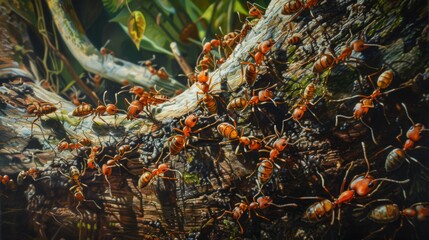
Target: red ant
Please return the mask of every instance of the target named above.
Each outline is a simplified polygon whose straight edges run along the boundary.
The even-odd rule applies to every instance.
[[[275,163],[275,160],[279,160],[283,162],[287,162],[286,160],[279,157],[284,150],[285,150],[288,145],[292,145],[293,146],[305,139],[303,138],[299,139],[291,144],[287,138],[282,136],[284,131],[284,127],[285,119],[282,123],[282,127],[281,132],[278,133],[277,126],[274,127],[275,135],[271,135],[266,137],[261,141],[263,141],[277,137],[277,138],[272,145],[272,147],[266,145],[265,147],[266,149],[259,150],[259,152],[268,152],[270,157],[260,157],[261,162],[257,164],[257,167],[253,173],[246,178],[250,178],[253,174],[257,172],[257,185],[260,193],[261,192],[263,185],[268,182],[271,178],[273,173],[274,167],[280,170],[280,166]],[[270,140],[266,143],[268,143],[272,140]]]
[[[192,136],[190,134],[202,132],[201,131],[210,127],[219,122],[218,120],[214,122],[196,130],[191,130],[197,123],[199,118],[210,118],[218,115],[215,114],[210,116],[204,117],[200,117],[195,114],[191,114],[185,118],[184,125],[182,122],[182,118],[179,122],[183,129],[174,128],[175,131],[182,133],[181,135],[176,135],[172,136],[167,139],[167,145],[169,149],[169,153],[163,158],[163,162],[167,158],[172,155],[178,155],[182,149],[188,146],[195,148],[197,148],[188,143],[188,139]],[[155,162],[158,163],[162,155],[162,152],[159,159]],[[202,139],[197,137],[196,137],[198,139]]]
[[[313,199],[322,200],[309,206],[304,213],[302,220],[313,223],[322,221],[326,217],[332,217],[331,221],[331,225],[333,225],[335,218],[335,209],[338,208],[338,213],[337,220],[341,223],[341,212],[339,209],[342,204],[350,204],[351,201],[355,199],[366,198],[371,196],[380,188],[382,184],[376,184],[379,182],[385,181],[402,184],[409,182],[409,179],[401,181],[394,180],[386,178],[375,178],[369,174],[370,170],[370,165],[366,153],[365,144],[362,142],[363,153],[365,162],[367,166],[367,172],[363,175],[356,175],[351,181],[348,189],[344,190],[349,172],[355,163],[352,161],[346,172],[340,189],[340,194],[337,199],[332,195],[325,185],[325,181],[322,175],[317,170],[317,173],[320,177],[322,186],[325,192],[329,194],[332,200],[319,197],[291,197],[295,199]]]
[[[172,178],[163,176],[163,174],[167,172],[168,171],[173,171],[179,173],[179,174],[183,180],[182,173],[179,171],[174,169],[170,169],[167,164],[164,163],[159,165],[157,169],[153,169],[152,171],[146,168],[144,168],[145,172],[141,175],[138,182],[138,186],[139,188],[143,188],[151,184],[154,180],[156,176],[163,179],[172,180],[177,180],[177,178]]]
[[[262,139],[257,138],[253,136],[243,136],[245,127],[242,128],[240,136],[238,136],[238,133],[236,129],[236,123],[234,120],[234,126],[233,126],[228,123],[222,123],[217,126],[217,129],[221,136],[228,139],[227,141],[221,142],[220,141],[219,145],[222,145],[236,141],[240,141],[239,142],[235,150],[235,154],[238,155],[239,153],[239,148],[242,143],[244,147],[244,152],[258,151],[262,146]]]
[[[253,4],[249,2],[247,2],[247,6],[249,10],[249,16],[255,18],[259,19],[263,17],[264,13],[261,9],[259,9],[262,8],[262,7],[256,4]],[[257,8],[259,7],[260,7],[261,8]]]
[[[78,205],[77,203],[76,209],[79,213],[82,219],[83,219],[83,215],[79,210],[78,208],[83,201],[93,202],[96,207],[100,209],[102,208],[93,200],[86,200],[83,193],[83,187],[87,187],[88,186],[80,181],[81,174],[77,167],[73,166],[70,167],[69,175],[64,174],[61,170],[58,170],[60,174],[73,181],[74,185],[69,189],[69,191],[73,191],[74,198],[78,201]]]
[[[403,222],[405,218],[409,223],[415,230],[415,225],[410,221],[413,219],[420,221],[424,221],[429,219],[429,202],[421,202],[413,204],[409,207],[401,209],[400,210],[399,206],[388,199],[377,199],[366,204],[361,208],[365,209],[369,206],[375,203],[386,202],[370,210],[366,217],[372,221],[378,223],[386,224],[386,225],[368,235],[363,239],[370,239],[373,235],[382,231],[387,227],[387,224],[392,223],[400,219],[400,226],[395,230],[391,239],[395,239],[397,233],[403,226]],[[361,220],[362,222],[365,218]],[[418,236],[416,235],[416,236],[418,240]]]
[[[424,169],[429,170],[429,169],[421,163],[416,159],[407,154],[408,151],[414,149],[423,148],[427,149],[427,147],[419,146],[414,146],[421,138],[421,133],[424,131],[428,131],[423,124],[419,123],[415,123],[409,115],[406,105],[403,102],[402,105],[409,120],[411,121],[412,125],[406,134],[407,139],[404,144],[400,139],[402,135],[402,127],[400,133],[396,138],[401,144],[403,148],[395,148],[391,144],[376,154],[375,156],[385,151],[390,148],[394,148],[391,152],[389,152],[386,158],[385,164],[385,168],[386,172],[391,172],[396,170],[401,167],[405,160],[410,163],[409,159],[416,163]]]
[[[261,215],[255,210],[259,209],[263,210],[271,206],[275,206],[280,208],[287,207],[297,207],[297,204],[293,203],[291,204],[277,205],[272,202],[273,200],[268,196],[264,196],[256,198],[256,194],[253,198],[253,202],[248,202],[246,197],[236,194],[239,198],[243,199],[243,201],[235,204],[236,207],[231,211],[225,210],[222,215],[217,218],[219,220],[223,218],[225,214],[232,214],[233,219],[235,219],[238,224],[240,228],[240,233],[243,234],[244,232],[243,228],[239,221],[246,211],[248,212],[248,218],[251,219],[251,211],[253,211],[257,217],[261,218],[267,221],[272,222],[268,218]]]
[[[315,18],[313,12],[312,14],[311,8],[316,6],[318,2],[318,0],[307,0],[305,4],[304,5],[302,0],[291,0],[287,2],[286,2],[284,6],[283,7],[282,13],[286,15],[288,15],[295,14],[287,21],[290,22],[296,19],[305,9],[309,9],[310,13],[313,18]]]
[[[107,61],[107,59],[109,55],[113,56],[114,52],[106,48],[109,43],[110,43],[110,38],[100,49],[100,54],[102,57],[104,63],[104,57]]]
[[[331,102],[339,102],[348,100],[356,98],[362,98],[355,106],[353,110],[354,112],[352,116],[336,115],[336,121],[335,126],[339,125],[338,124],[338,118],[355,119],[359,119],[364,125],[370,129],[372,138],[374,143],[377,144],[374,134],[373,129],[367,124],[363,121],[363,117],[368,113],[369,109],[374,108],[374,101],[379,103],[382,106],[384,115],[387,122],[390,124],[385,112],[385,108],[383,103],[378,100],[381,96],[386,95],[404,88],[410,86],[409,83],[403,84],[399,87],[385,92],[381,92],[381,90],[386,88],[390,85],[393,80],[393,72],[390,70],[383,72],[377,79],[377,87],[371,95],[357,95],[337,100],[331,100]],[[371,81],[371,75],[378,74],[375,73],[368,76]]]
[[[314,83],[309,83],[304,90],[303,94],[301,96],[301,102],[296,104],[293,108],[293,112],[290,117],[285,120],[286,121],[290,120],[291,119],[298,123],[302,129],[308,129],[301,124],[300,121],[304,115],[306,111],[309,111],[318,122],[321,123],[317,116],[313,113],[309,107],[309,105],[316,105],[318,101],[320,101],[323,97],[323,96],[318,99],[317,101],[313,102],[311,101],[314,99],[315,87]]]

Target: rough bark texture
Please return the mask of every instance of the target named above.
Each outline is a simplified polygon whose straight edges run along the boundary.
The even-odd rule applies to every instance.
[[[377,156],[373,155],[390,144],[399,147],[395,139],[401,128],[406,131],[411,125],[400,103],[405,103],[413,120],[428,125],[429,63],[428,45],[429,39],[427,1],[324,1],[311,8],[316,20],[305,10],[291,24],[287,24],[289,17],[281,13],[286,0],[270,2],[263,17],[222,66],[211,74],[213,84],[220,83],[215,89],[227,90],[219,95],[224,99],[244,94],[240,62],[252,60],[247,52],[252,51],[258,43],[271,37],[277,42],[267,57],[266,66],[261,68],[255,88],[276,84],[274,101],[278,102],[277,107],[271,104],[260,105],[260,110],[246,110],[238,120],[238,131],[245,127],[244,136],[253,135],[261,138],[275,133],[274,124],[280,128],[283,119],[289,117],[305,86],[315,78],[317,85],[316,96],[321,97],[324,90],[322,79],[327,79],[326,95],[314,106],[310,106],[317,118],[307,112],[299,124],[292,120],[285,122],[285,133],[291,142],[304,139],[286,150],[281,157],[287,160],[263,188],[262,193],[272,198],[275,204],[298,203],[296,208],[278,208],[274,206],[256,212],[272,221],[267,221],[251,213],[245,213],[240,222],[246,232],[239,234],[239,226],[230,215],[217,219],[224,210],[232,210],[235,204],[244,201],[238,196],[245,196],[250,200],[258,191],[254,176],[247,177],[253,172],[260,157],[267,157],[266,152],[234,154],[237,142],[219,147],[222,138],[213,127],[194,135],[205,139],[190,138],[191,147],[179,154],[168,158],[170,167],[182,171],[183,177],[168,171],[165,176],[180,178],[176,181],[157,178],[152,185],[141,189],[137,185],[139,176],[145,171],[143,167],[153,168],[156,160],[169,152],[164,146],[169,137],[178,134],[173,128],[181,128],[178,119],[199,108],[195,85],[170,101],[152,108],[152,116],[160,122],[152,125],[147,118],[121,122],[117,129],[111,124],[124,118],[103,117],[110,125],[91,117],[84,119],[76,131],[78,119],[70,115],[75,106],[38,85],[29,70],[31,58],[20,65],[13,44],[25,45],[26,29],[12,13],[1,15],[0,28],[3,42],[0,46],[0,78],[3,84],[0,88],[2,103],[0,119],[0,173],[15,179],[20,171],[38,166],[37,182],[29,177],[14,191],[2,185],[1,202],[2,237],[9,239],[39,238],[46,239],[74,238],[87,239],[157,239],[180,238],[239,239],[246,238],[269,239],[311,239],[362,238],[384,225],[365,219],[364,210],[348,204],[341,206],[342,218],[331,226],[328,218],[318,223],[306,223],[300,218],[307,207],[316,201],[283,197],[318,196],[329,199],[329,195],[322,189],[319,172],[324,176],[327,187],[336,198],[350,161],[356,161],[346,181],[366,171],[361,145],[361,141],[365,142],[374,176],[401,180],[410,179],[409,183],[401,185],[408,198],[403,199],[402,190],[397,184],[386,183],[370,198],[356,200],[356,204],[365,204],[375,199],[390,199],[403,208],[415,203],[428,201],[427,172],[419,165],[406,163],[395,173],[386,173],[384,166],[387,152]],[[73,153],[56,151],[56,147],[60,140],[69,136],[78,138],[84,135],[105,148],[97,156],[100,166],[107,162],[105,155],[116,155],[116,144],[139,145],[139,154],[131,152],[123,162],[124,167],[115,167],[109,179],[111,194],[104,176],[95,176],[98,171],[88,170],[80,180],[88,186],[84,188],[85,200],[80,205],[68,188],[74,185],[59,172],[68,173],[71,165],[83,169],[90,152],[89,148]],[[388,90],[397,88],[407,82],[410,86],[380,97],[385,109],[378,103],[363,119],[373,128],[378,145],[373,144],[369,131],[361,122],[341,119],[339,126],[335,128],[335,116],[339,114],[350,115],[359,98],[339,104],[328,101],[359,94],[371,94],[373,89],[365,77],[383,68],[394,70],[394,79]],[[350,37],[350,30],[357,37],[366,30],[367,42],[383,45],[387,48],[371,47],[359,53],[354,52],[350,61],[333,66],[328,79],[326,71],[321,77],[312,72],[313,63],[322,52],[329,53],[328,47],[338,56]],[[26,106],[34,100],[54,103],[60,110],[36,120],[31,138],[31,123],[34,118],[24,118]],[[404,228],[396,234],[399,239],[414,237],[415,232],[421,239],[427,238],[427,223],[414,220],[415,230],[404,221]],[[217,121],[228,121],[227,112],[219,100],[220,109],[217,118],[200,119],[197,128]],[[399,219],[372,237],[391,236],[399,224]],[[300,33],[303,43],[293,47],[284,40],[293,33]],[[427,152],[422,149],[410,151],[410,155],[426,165]],[[424,132],[418,145],[428,146],[429,135]]]

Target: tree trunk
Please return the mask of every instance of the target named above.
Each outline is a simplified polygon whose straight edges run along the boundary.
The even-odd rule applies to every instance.
[[[347,204],[341,207],[342,219],[331,226],[329,220],[319,223],[307,223],[301,219],[306,208],[318,200],[295,199],[297,197],[318,196],[329,199],[328,195],[320,185],[322,175],[331,194],[336,197],[347,169],[355,162],[346,181],[366,171],[361,145],[364,141],[374,175],[400,180],[410,179],[409,183],[401,185],[408,198],[403,200],[401,188],[392,183],[384,183],[373,197],[355,202],[364,205],[372,200],[388,198],[403,208],[429,199],[426,173],[420,165],[410,162],[409,174],[404,166],[392,175],[383,169],[387,153],[374,155],[391,144],[400,147],[394,139],[401,129],[405,131],[411,126],[401,103],[405,104],[413,121],[428,125],[429,61],[428,46],[427,1],[323,1],[296,16],[282,14],[286,0],[277,0],[270,3],[264,15],[221,66],[210,74],[215,90],[223,90],[218,100],[219,112],[215,118],[200,118],[196,129],[215,122],[229,121],[229,115],[237,120],[237,130],[262,139],[276,133],[299,105],[305,86],[315,82],[317,104],[309,106],[309,110],[300,121],[286,121],[284,133],[290,142],[301,141],[287,148],[280,156],[285,159],[262,190],[257,187],[255,175],[250,176],[266,153],[236,151],[237,141],[229,145],[218,145],[223,139],[213,126],[190,137],[188,147],[178,155],[167,157],[169,137],[179,134],[173,128],[182,128],[180,119],[192,112],[202,115],[198,94],[200,90],[195,84],[169,101],[150,108],[150,117],[144,116],[134,120],[126,120],[124,114],[102,117],[105,121],[90,117],[83,119],[71,116],[75,106],[54,93],[44,89],[36,79],[34,56],[22,54],[15,46],[23,46],[29,50],[27,29],[19,17],[6,11],[1,15],[0,28],[2,39],[0,46],[0,97],[2,101],[0,117],[0,174],[7,174],[16,182],[19,173],[37,165],[37,173],[34,179],[28,176],[17,187],[1,185],[1,221],[6,227],[0,235],[6,239],[40,238],[45,239],[75,238],[84,239],[129,239],[183,237],[219,239],[248,237],[268,239],[338,238],[363,238],[375,230],[374,223],[361,214],[366,211]],[[57,28],[68,48],[86,69],[115,81],[127,79],[147,87],[158,85],[171,93],[183,87],[172,79],[165,81],[150,77],[144,68],[112,57],[104,59],[85,36],[71,9],[60,4],[68,1],[47,0]],[[238,113],[229,112],[221,103],[250,92],[243,79],[241,62],[253,62],[249,54],[261,42],[270,38],[276,42],[260,68],[255,89],[275,85],[273,101]],[[82,188],[86,201],[78,202],[70,189],[75,183],[66,178],[72,166],[77,166],[82,172],[91,151],[90,147],[71,152],[57,150],[57,145],[64,139],[71,142],[84,136],[92,140],[92,145],[104,147],[96,156],[100,167],[116,154],[120,145],[129,144],[139,150],[129,154],[107,179],[95,169],[87,169],[80,179],[87,187]],[[372,81],[375,85],[380,73],[389,69],[394,73],[393,81],[379,100],[362,120],[373,129],[374,134],[361,122],[341,118],[337,128],[334,120],[338,114],[350,116],[360,97],[339,103],[334,100],[361,94],[371,95],[373,89],[367,77],[373,74]],[[239,226],[229,213],[218,219],[225,210],[231,211],[244,195],[249,199],[261,193],[272,198],[276,205],[296,203],[299,207],[256,209],[257,214],[270,218],[270,222],[256,216],[251,210],[239,220],[246,233],[239,234]],[[354,51],[349,59],[332,65],[329,70],[319,74],[313,70],[313,64],[326,53],[339,56],[344,47],[350,44],[350,31],[354,40],[366,33],[366,43],[384,46],[371,46],[360,52]],[[138,188],[139,178],[145,170],[155,168],[154,161],[165,158],[171,168],[182,173],[167,172],[165,176],[178,180],[157,178],[145,188]],[[26,112],[28,107],[33,102],[50,102],[59,110],[42,116],[32,124],[36,116]],[[422,149],[408,152],[424,165],[427,154]],[[418,222],[416,235],[427,238],[427,223]],[[292,45],[286,40],[297,32],[302,39],[300,44]],[[417,145],[427,146],[429,136],[422,132],[422,141]],[[399,239],[406,236],[408,229],[398,232]],[[267,139],[264,143],[271,147],[273,141]]]

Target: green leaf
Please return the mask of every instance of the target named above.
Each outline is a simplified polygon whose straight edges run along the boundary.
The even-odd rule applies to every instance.
[[[159,6],[164,12],[164,13],[169,14],[174,14],[176,13],[176,9],[174,7],[170,2],[169,0],[154,0],[155,4]]]
[[[139,51],[140,48],[140,43],[143,38],[143,35],[146,28],[146,21],[143,14],[139,11],[135,11],[131,13],[131,16],[128,23],[128,32],[132,40],[136,46]]]
[[[148,35],[144,36],[140,44],[140,46],[144,49],[154,52],[156,52],[171,55],[169,56],[174,56],[172,52],[160,46],[157,41],[155,41],[147,36]],[[120,24],[121,28],[126,32],[127,32],[127,27],[122,24]]]
[[[102,0],[104,6],[106,10],[110,13],[114,13],[118,11],[120,9],[125,5],[125,1],[129,2],[128,3],[132,0]]]

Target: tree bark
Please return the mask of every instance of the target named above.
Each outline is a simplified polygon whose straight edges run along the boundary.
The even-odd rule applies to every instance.
[[[176,181],[157,179],[152,186],[138,190],[137,182],[145,166],[150,166],[160,155],[168,138],[176,134],[171,128],[180,126],[177,119],[199,108],[197,93],[199,89],[195,84],[178,96],[151,109],[154,118],[162,123],[155,132],[151,129],[152,124],[147,118],[123,122],[124,114],[114,117],[102,116],[110,125],[90,117],[85,119],[76,127],[81,120],[72,116],[74,105],[40,86],[31,73],[30,59],[26,65],[18,63],[13,45],[22,45],[17,36],[28,34],[16,17],[3,14],[0,20],[0,33],[4,36],[0,51],[0,78],[3,84],[0,88],[0,96],[3,103],[0,115],[0,152],[1,174],[7,174],[15,179],[20,171],[38,166],[40,182],[26,179],[16,192],[6,189],[1,193],[9,197],[2,207],[2,211],[22,207],[22,213],[12,220],[31,234],[43,238],[67,237],[140,239],[156,236],[163,238],[170,236],[182,238],[187,234],[199,232],[200,237],[218,238],[241,237],[234,219],[217,219],[222,210],[232,210],[235,204],[242,200],[236,194],[249,196],[257,190],[254,177],[248,177],[255,169],[262,154],[254,153],[235,154],[235,145],[220,148],[217,141],[200,141],[191,142],[200,150],[182,153],[170,163],[171,167],[183,171],[184,177]],[[241,62],[253,61],[249,55],[259,42],[272,38],[276,43],[259,72],[259,84],[263,87],[276,83],[277,108],[261,107],[265,113],[255,112],[256,118],[262,119],[261,123],[238,121],[238,129],[246,127],[245,135],[269,136],[274,133],[274,126],[289,116],[307,84],[318,78],[316,95],[324,97],[313,109],[321,123],[307,113],[302,124],[313,127],[313,131],[304,131],[293,121],[286,126],[289,140],[305,139],[284,153],[286,160],[265,189],[278,205],[291,202],[279,196],[328,196],[320,186],[318,171],[324,175],[328,189],[339,189],[346,170],[352,160],[358,166],[349,173],[357,175],[365,170],[360,142],[365,140],[369,157],[393,142],[399,127],[406,129],[411,125],[403,112],[400,102],[407,104],[411,116],[428,125],[429,117],[425,112],[428,106],[429,67],[427,14],[419,1],[392,2],[386,1],[323,1],[311,8],[315,19],[305,10],[293,22],[288,23],[293,16],[281,14],[286,0],[277,0],[270,3],[263,17],[236,48],[227,61],[210,75],[216,90],[226,90],[237,94],[244,92]],[[67,1],[47,0],[57,26],[67,46],[86,69],[116,81],[127,79],[147,87],[155,84],[171,93],[183,86],[170,79],[166,82],[150,75],[144,68],[112,57],[103,58],[85,36],[70,9],[63,9]],[[56,146],[63,138],[80,137],[84,135],[106,148],[98,157],[116,154],[115,146],[125,135],[131,143],[139,143],[140,157],[134,152],[124,164],[127,170],[117,167],[109,179],[112,195],[103,176],[97,178],[93,170],[81,178],[88,186],[84,191],[86,200],[94,200],[101,210],[92,202],[84,202],[77,208],[77,203],[69,189],[72,185],[57,170],[68,172],[70,165],[84,165],[90,150],[80,151],[77,156],[64,152],[58,153]],[[297,209],[280,209],[273,206],[258,213],[269,218],[272,222],[259,221],[252,213],[250,220],[243,216],[241,222],[245,227],[247,236],[296,239],[325,237],[331,227],[329,223],[305,224],[300,218],[310,202],[301,200]],[[365,118],[375,130],[379,145],[372,144],[368,129],[358,122],[349,123],[342,129],[334,127],[335,116],[340,113],[350,115],[357,100],[340,105],[328,101],[358,94],[371,93],[371,86],[358,78],[377,72],[381,69],[393,69],[395,78],[390,89],[397,88],[406,82],[410,86],[383,97],[390,125],[385,122],[380,105]],[[333,66],[328,79],[326,73],[319,75],[312,71],[314,61],[330,48],[338,56],[350,37],[350,30],[356,37],[365,31],[368,35],[367,43],[379,43],[387,48],[372,47],[360,53],[354,52],[350,61]],[[370,233],[373,222],[355,222],[350,206],[344,206],[343,224],[346,238]],[[33,132],[30,131],[33,118],[27,118],[26,106],[33,101],[53,102],[59,110],[37,120]],[[418,176],[402,175],[395,179],[412,178],[410,203],[425,201],[414,192],[427,196],[422,174]],[[376,197],[397,199],[397,188],[383,185]],[[292,47],[286,40],[293,33],[299,33],[303,43]],[[199,135],[222,139],[213,127]],[[6,233],[9,238],[23,238],[13,229]],[[384,171],[375,161],[370,163],[383,177]],[[32,227],[23,227],[20,218],[31,220]],[[122,122],[118,128],[112,127],[114,121]],[[422,162],[425,155],[416,151]],[[327,79],[326,89],[320,79]],[[207,125],[212,120],[200,120]],[[244,118],[253,117],[250,111]],[[268,124],[268,117],[276,118]],[[180,178],[178,174],[165,176]],[[409,19],[411,13],[418,18]],[[356,227],[365,231],[357,233]],[[331,233],[334,239],[338,232]],[[84,215],[81,221],[79,211]]]

